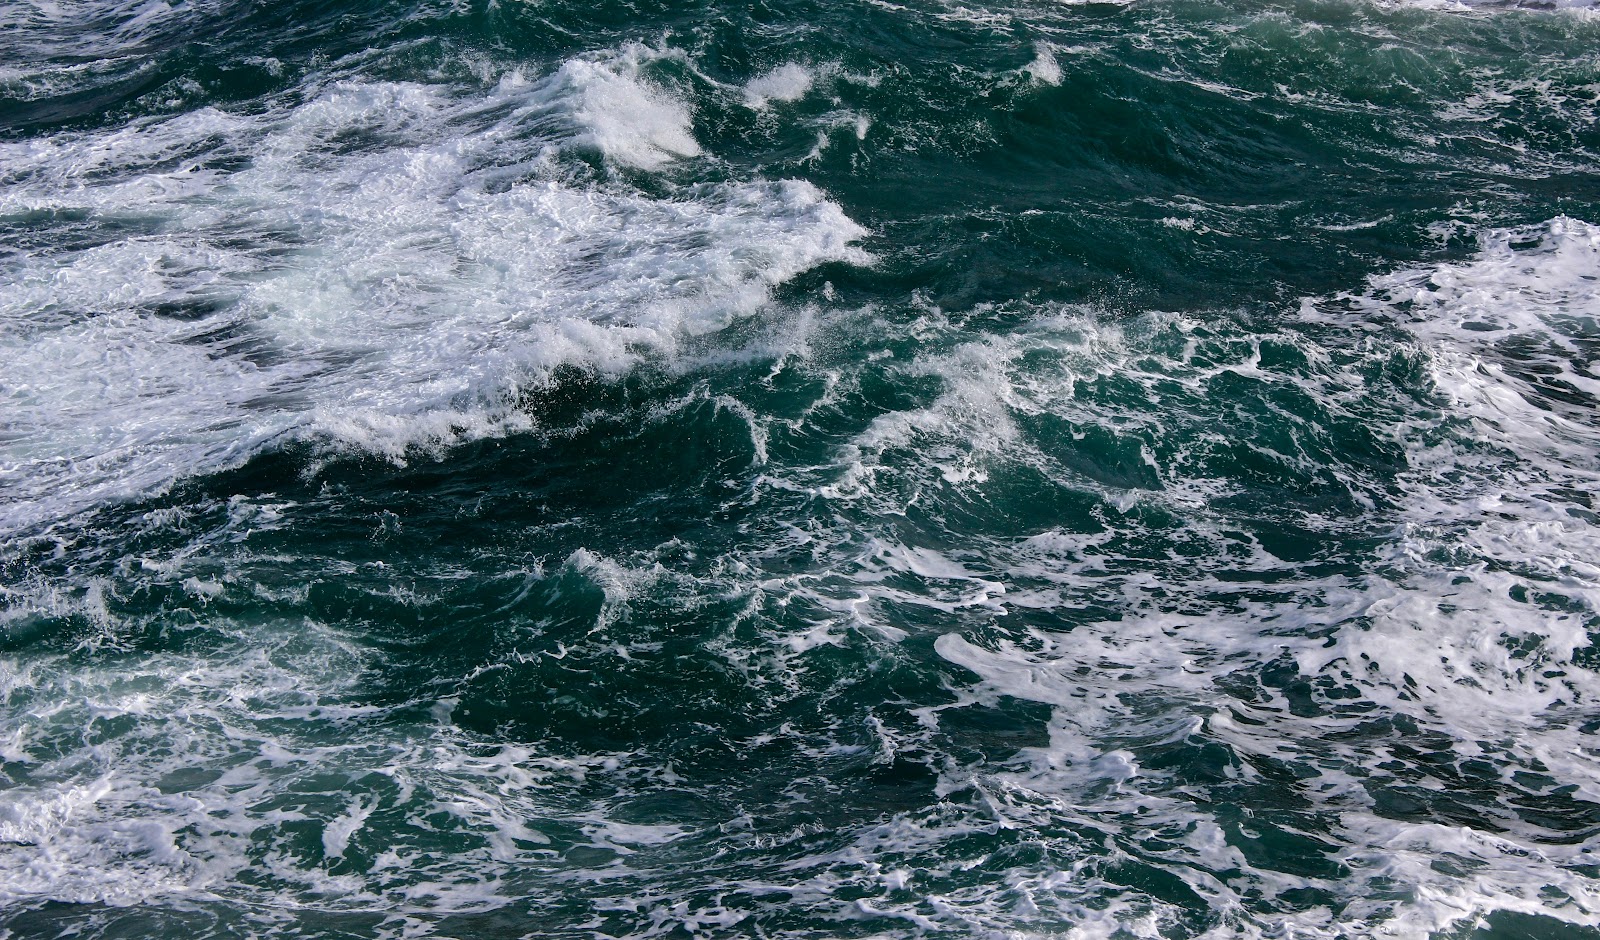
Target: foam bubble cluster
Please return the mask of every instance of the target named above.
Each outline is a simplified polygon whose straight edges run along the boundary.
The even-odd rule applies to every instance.
[[[323,436],[400,457],[408,448],[518,428],[517,394],[563,363],[616,371],[647,350],[669,350],[681,337],[717,329],[761,306],[771,287],[821,262],[867,260],[853,244],[864,232],[808,182],[784,181],[699,186],[667,199],[572,178],[554,162],[563,148],[594,148],[619,165],[648,170],[697,153],[685,106],[635,74],[648,55],[636,51],[573,60],[542,81],[508,77],[486,94],[441,86],[350,79],[331,83],[304,101],[247,117],[209,108],[102,132],[57,135],[0,145],[0,211],[14,217],[45,213],[78,217],[85,236],[72,250],[30,249],[8,259],[0,315],[0,348],[9,363],[0,405],[9,431],[0,454],[0,477],[10,495],[1,525],[13,531],[112,499],[156,491],[182,474],[228,466],[288,437]]]

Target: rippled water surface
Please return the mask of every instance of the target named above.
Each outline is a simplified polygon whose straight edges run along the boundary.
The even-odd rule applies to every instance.
[[[0,3],[0,938],[1430,938],[1600,938],[1600,130],[1600,15],[1582,5],[1324,0],[754,0],[388,0],[374,3],[123,0]]]

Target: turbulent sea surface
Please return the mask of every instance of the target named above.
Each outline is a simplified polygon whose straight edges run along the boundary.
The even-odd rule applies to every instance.
[[[1354,0],[284,0],[8,0],[0,4],[0,938],[1429,938],[1600,938],[1600,12],[1573,5]]]

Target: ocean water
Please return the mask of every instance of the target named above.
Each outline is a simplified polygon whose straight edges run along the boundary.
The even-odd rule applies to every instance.
[[[0,4],[0,938],[1397,938],[1600,938],[1600,11],[1578,3],[1458,3],[1451,0],[374,0],[10,0]]]

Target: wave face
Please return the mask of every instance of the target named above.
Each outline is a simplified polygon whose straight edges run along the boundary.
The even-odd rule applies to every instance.
[[[1600,23],[1583,4],[1191,0],[989,3],[288,3],[27,1],[0,8],[0,937],[553,937],[1600,938]]]

